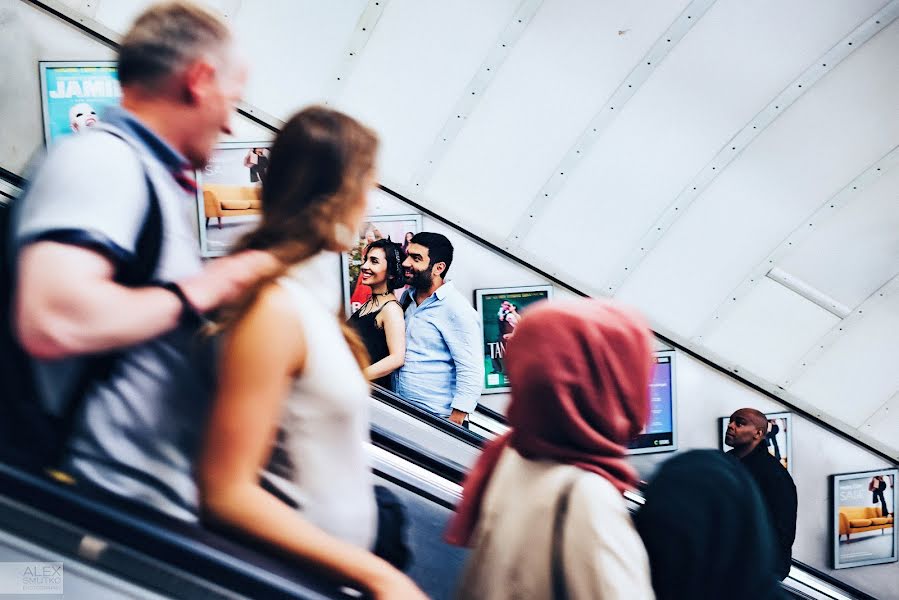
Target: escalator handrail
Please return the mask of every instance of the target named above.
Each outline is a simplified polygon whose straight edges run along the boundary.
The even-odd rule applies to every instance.
[[[473,447],[482,448],[486,440],[482,437],[470,431],[451,422],[447,419],[434,414],[415,405],[383,387],[373,384],[371,388],[371,396],[383,403],[388,405],[457,439]]]
[[[0,462],[0,489],[3,497],[42,513],[65,516],[65,521],[107,541],[137,550],[141,553],[186,573],[190,573],[246,596],[297,599],[346,597],[339,592],[340,583],[318,573],[314,574],[272,551],[251,547],[243,540],[239,543],[212,531],[180,521],[120,498],[74,488]]]
[[[791,565],[834,588],[849,595],[857,600],[877,600],[877,598],[859,590],[842,581],[807,564],[794,558]]]
[[[448,460],[436,454],[382,428],[371,425],[371,437],[373,444],[388,451],[449,481],[461,485],[467,473],[463,466]]]

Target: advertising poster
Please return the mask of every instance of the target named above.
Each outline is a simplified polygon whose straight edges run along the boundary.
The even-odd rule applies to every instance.
[[[206,257],[223,256],[231,250],[237,240],[253,229],[258,222],[261,214],[261,180],[268,166],[270,142],[234,142],[217,145],[208,164],[203,170],[197,172],[197,206],[201,254]]]
[[[662,351],[655,354],[655,366],[650,383],[650,417],[645,429],[629,444],[629,453],[636,454],[671,451],[677,449],[677,443],[675,423],[675,414],[676,406],[674,388],[674,351]]]
[[[118,80],[116,63],[111,61],[57,62],[41,61],[39,65],[41,85],[41,95],[45,140],[46,144],[93,126],[102,118],[103,109],[111,105],[119,105],[121,98],[121,88]]]
[[[792,413],[780,412],[782,413],[769,413],[765,415],[768,420],[768,429],[765,442],[768,448],[769,453],[774,456],[792,475],[793,471],[792,454]],[[720,422],[720,448],[725,451],[731,449],[723,443],[730,417],[721,417]]]
[[[506,341],[514,334],[514,329],[526,308],[536,302],[552,298],[553,286],[537,286],[485,289],[475,290],[475,304],[481,321],[485,377],[483,393],[498,393],[510,391],[510,385],[504,363]]]
[[[897,562],[897,541],[895,524],[897,468],[832,476],[833,546],[833,567],[837,569],[893,562]]]
[[[421,216],[417,214],[405,214],[401,215],[367,216],[360,229],[357,242],[352,251],[344,254],[342,258],[342,276],[346,314],[348,318],[371,297],[371,288],[359,282],[360,269],[364,261],[365,250],[371,242],[381,239],[388,239],[402,245],[404,255],[410,238],[421,231]],[[405,288],[400,288],[394,291],[398,300]]]

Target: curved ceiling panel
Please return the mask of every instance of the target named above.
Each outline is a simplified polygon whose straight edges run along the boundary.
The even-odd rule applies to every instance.
[[[473,77],[511,19],[518,4],[517,0],[505,0],[485,3],[472,0],[451,3],[432,0],[391,0],[386,6],[379,22],[336,104],[376,128],[382,136],[382,169],[384,176],[392,181],[407,182],[448,118],[459,96]]]
[[[704,338],[704,345],[714,352],[726,357],[734,363],[771,381],[780,381],[785,377],[790,366],[803,356],[810,346],[823,336],[838,322],[839,318],[776,282],[766,278],[733,309],[726,321],[722,322],[710,335]]]
[[[472,115],[425,190],[428,198],[438,205],[458,212],[478,215],[482,226],[499,237],[507,235],[523,209],[550,175],[555,165],[610,95],[687,3],[661,1],[621,3],[578,1],[544,3]]]
[[[803,245],[778,263],[782,269],[851,308],[858,306],[881,286],[899,273],[899,164],[861,192],[861,196],[820,226]]]
[[[247,101],[284,120],[288,119],[293,112],[309,104],[323,102],[366,5],[365,0],[344,0],[328,3],[328,10],[321,10],[318,0],[306,0],[272,1],[264,2],[244,2],[232,22],[244,57],[249,61],[250,75],[245,96]]]
[[[586,239],[596,258],[591,276],[597,285],[610,279],[663,209],[668,206],[729,139],[806,67],[881,5],[882,1],[854,4],[848,15],[843,7],[810,1],[797,3],[718,1],[661,65],[632,101],[623,110],[523,242],[525,249],[539,252],[552,262],[578,252]],[[804,22],[803,35],[795,35],[796,22]],[[551,246],[543,242],[553,238]],[[601,294],[611,290],[598,288]]]
[[[896,366],[896,341],[899,337],[899,305],[897,293],[885,295],[866,309],[864,318],[858,320],[833,340],[822,354],[805,368],[798,379],[788,389],[802,398],[806,398],[823,411],[855,427],[861,427],[888,400],[899,390],[899,370]],[[896,447],[895,429],[891,438],[885,441]]]
[[[895,78],[892,57],[899,55],[899,22],[894,22],[830,73],[788,109],[712,183],[710,187],[674,225],[617,295],[643,307],[657,320],[682,334],[693,335],[700,324],[756,264],[806,217],[865,168],[888,152],[899,138],[899,119],[885,119],[899,104],[899,78]]]

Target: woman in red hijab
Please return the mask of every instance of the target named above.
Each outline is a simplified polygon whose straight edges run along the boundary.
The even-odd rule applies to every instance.
[[[627,510],[621,493],[637,484],[636,472],[625,460],[627,442],[642,430],[649,416],[649,384],[652,366],[652,338],[642,319],[630,310],[599,300],[544,302],[529,308],[507,346],[506,362],[513,394],[507,413],[511,431],[488,445],[465,483],[462,502],[446,533],[449,542],[473,547],[457,596],[469,600],[502,600],[514,598],[601,599],[627,598],[653,599],[647,555]]]

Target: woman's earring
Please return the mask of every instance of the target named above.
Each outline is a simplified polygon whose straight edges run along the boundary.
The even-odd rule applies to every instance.
[[[338,245],[346,250],[352,249],[355,244],[356,239],[352,229],[343,223],[337,222],[334,227],[334,237],[335,241]]]

